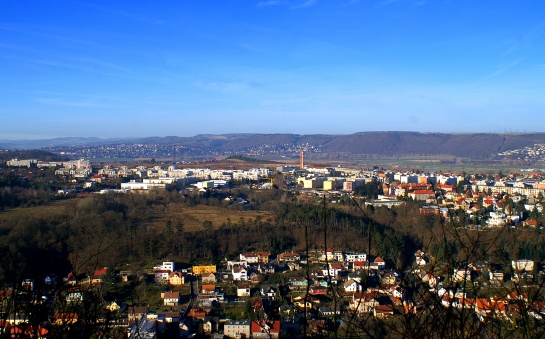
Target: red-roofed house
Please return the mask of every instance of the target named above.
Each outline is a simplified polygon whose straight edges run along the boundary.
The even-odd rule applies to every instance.
[[[435,192],[431,190],[416,190],[410,193],[410,197],[414,200],[421,201],[431,202],[435,201]]]
[[[279,338],[280,330],[280,321],[258,321],[253,320],[251,324],[251,330],[252,338],[256,339],[257,338],[261,338],[274,339]]]
[[[164,302],[164,306],[177,306],[179,302],[180,297],[180,293],[179,292],[171,291],[169,292],[167,292],[161,293],[161,298],[162,298]]]
[[[370,268],[377,269],[381,270],[385,268],[386,264],[385,260],[380,257],[377,257],[373,262],[373,263]]]
[[[102,283],[105,276],[107,272],[107,267],[103,267],[105,268],[95,270],[91,279],[91,284],[98,284]]]
[[[394,310],[393,305],[378,305],[374,308],[373,313],[376,318],[383,319],[393,315],[394,314]]]
[[[201,288],[201,293],[204,294],[214,294],[215,292],[215,285],[213,284],[203,284]]]

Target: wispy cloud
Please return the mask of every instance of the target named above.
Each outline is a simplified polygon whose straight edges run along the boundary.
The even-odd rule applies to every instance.
[[[509,71],[511,69],[518,65],[521,61],[521,59],[518,59],[506,64],[504,64],[498,65],[497,70],[487,75],[480,79],[482,81],[488,80],[504,73]]]
[[[317,0],[307,0],[300,3],[296,4],[292,6],[292,9],[301,9],[308,8],[314,6],[317,2]]]
[[[545,27],[545,22],[543,22],[538,25],[524,34],[522,35],[518,35],[515,40],[511,45],[502,55],[506,55],[510,54],[522,46],[531,46],[533,42],[542,32]]]
[[[269,7],[276,6],[280,5],[285,4],[285,1],[275,0],[271,0],[267,1],[262,1],[257,3],[257,7]]]

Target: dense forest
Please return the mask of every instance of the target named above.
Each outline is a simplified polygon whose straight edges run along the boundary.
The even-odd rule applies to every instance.
[[[26,278],[39,278],[51,273],[66,274],[70,271],[80,274],[87,274],[97,267],[118,267],[124,264],[154,262],[167,258],[181,262],[196,263],[204,261],[218,263],[225,258],[231,258],[243,251],[266,250],[274,254],[290,250],[303,250],[305,245],[305,232],[308,231],[310,248],[323,248],[325,231],[328,247],[367,252],[374,256],[381,256],[395,268],[404,269],[412,263],[415,251],[423,248],[446,260],[457,261],[481,259],[505,262],[518,257],[538,260],[545,257],[545,239],[539,230],[512,231],[508,229],[484,233],[458,229],[455,220],[445,220],[436,215],[424,215],[419,212],[419,204],[411,201],[396,208],[362,208],[357,201],[344,200],[336,204],[316,202],[300,202],[296,195],[278,190],[261,191],[240,189],[233,189],[229,191],[203,194],[183,194],[176,191],[155,191],[148,194],[107,194],[67,199],[62,211],[54,216],[41,217],[31,214],[12,219],[0,221],[0,248],[4,255],[0,269],[0,280],[7,284]],[[203,219],[200,227],[187,229],[184,218],[169,216],[169,211],[196,208],[202,205],[223,209],[260,209],[273,214],[275,218],[229,219],[216,223]],[[227,195],[242,197],[251,202],[248,206],[224,203]],[[9,200],[2,200],[4,208],[9,207]],[[162,223],[153,222],[159,218],[166,221]]]

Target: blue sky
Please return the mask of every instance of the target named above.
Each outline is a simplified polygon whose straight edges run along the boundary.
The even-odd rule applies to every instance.
[[[0,5],[0,139],[50,138],[64,136],[126,137],[236,133],[243,132],[315,134],[346,134],[365,131],[478,132],[545,132],[545,2],[539,1],[345,0],[240,1],[41,1],[4,1]]]

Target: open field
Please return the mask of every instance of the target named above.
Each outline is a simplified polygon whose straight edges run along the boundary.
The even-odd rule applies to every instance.
[[[193,206],[188,206],[180,204],[170,204],[157,214],[157,218],[152,222],[157,225],[164,225],[169,219],[174,223],[179,220],[183,222],[186,231],[194,231],[203,230],[203,221],[211,221],[215,228],[219,227],[223,222],[227,223],[228,219],[234,224],[239,222],[242,217],[247,223],[259,216],[264,220],[275,217],[269,212],[260,211],[232,210],[227,208],[203,205]]]
[[[169,220],[174,223],[178,221],[183,222],[185,230],[189,232],[203,230],[203,221],[211,221],[214,227],[218,227],[223,223],[229,220],[234,224],[239,222],[243,217],[246,224],[247,223],[259,216],[265,221],[270,218],[273,219],[274,215],[268,212],[249,210],[236,210],[218,206],[208,206],[204,205],[190,206],[179,203],[169,203],[171,204],[150,207],[152,210],[153,219],[148,222],[148,225],[152,227],[156,226],[163,227]],[[78,197],[64,200],[56,201],[47,205],[15,208],[0,212],[0,226],[7,227],[15,220],[36,219],[51,222],[68,219],[69,215],[82,199],[91,199],[88,197]]]
[[[50,222],[61,219],[67,216],[71,210],[75,208],[80,198],[73,198],[71,199],[61,200],[55,201],[46,205],[42,205],[30,207],[22,207],[10,209],[0,212],[0,225],[4,224],[8,224],[12,221],[28,218],[33,218]]]

